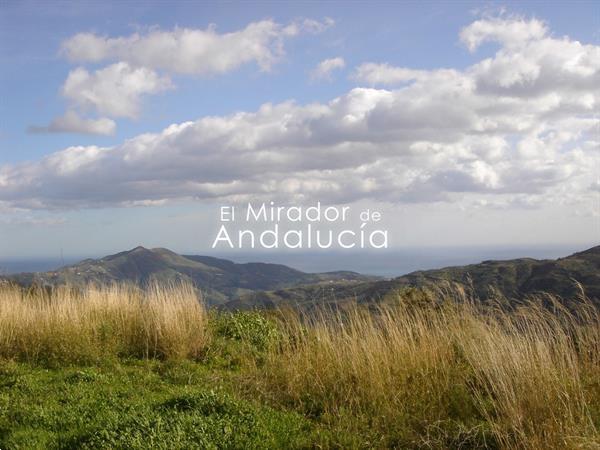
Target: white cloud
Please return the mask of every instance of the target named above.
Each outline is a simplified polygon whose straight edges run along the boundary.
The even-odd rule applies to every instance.
[[[141,95],[156,93],[168,89],[172,86],[169,78],[160,76],[155,72],[149,69],[141,67],[131,67],[128,63],[120,62],[91,73],[80,67],[70,72],[62,88],[62,94],[75,105],[85,110],[92,108],[101,113],[116,117],[124,117],[135,118],[139,113]]]
[[[566,38],[557,39],[546,36],[536,40],[524,41],[520,44],[512,42],[510,47],[503,45],[493,58],[487,58],[470,68],[470,74],[475,80],[480,91],[498,95],[516,97],[538,97],[544,95],[563,95],[560,101],[571,103],[576,102],[582,105],[587,104],[590,109],[595,105],[600,84],[600,46],[586,45]],[[570,99],[565,94],[571,93]]]
[[[322,60],[311,73],[310,76],[312,80],[331,80],[333,71],[341,69],[345,67],[345,62],[343,58],[339,57]]]
[[[114,134],[116,127],[116,123],[112,120],[107,118],[91,119],[85,119],[80,117],[76,112],[69,110],[63,116],[53,119],[49,125],[45,126],[29,126],[28,131],[32,133],[76,133],[87,134],[110,135]]]
[[[496,17],[498,18],[488,17],[474,22],[460,31],[460,38],[470,51],[474,51],[483,43],[490,41],[499,42],[506,48],[525,45],[529,42],[539,40],[545,37],[548,33],[548,29],[545,23],[537,19],[532,19],[528,20],[518,17]]]
[[[565,37],[560,39],[552,38],[546,25],[537,19],[526,20],[522,18],[489,18],[479,20],[464,28],[460,34],[461,40],[471,51],[475,51],[481,44],[488,41],[500,44],[500,49],[493,57],[484,59],[463,73],[459,73],[451,69],[426,70],[417,70],[401,67],[394,67],[387,64],[365,63],[358,67],[354,74],[355,79],[373,85],[394,85],[415,81],[425,82],[464,75],[466,82],[473,83],[479,91],[503,97],[505,102],[509,102],[511,97],[538,97],[542,95],[549,95],[548,101],[552,101],[551,94],[555,93],[554,100],[572,103],[587,104],[588,109],[596,105],[598,89],[600,85],[600,46],[585,45]],[[567,92],[573,92],[572,99],[558,97]]]
[[[393,67],[386,63],[381,64],[373,63],[365,63],[357,67],[353,75],[354,79],[361,82],[365,82],[371,85],[393,85],[415,80],[428,75],[428,72],[419,70],[415,70],[407,68],[397,67]]]
[[[335,21],[327,16],[323,21],[320,21],[312,19],[305,19],[300,22],[300,28],[305,31],[312,34],[317,34],[321,33],[325,31],[329,28],[335,25]]]
[[[227,73],[249,63],[255,63],[263,70],[269,70],[284,54],[283,41],[302,32],[313,33],[320,33],[333,24],[332,19],[327,19],[323,22],[307,19],[286,25],[279,24],[271,20],[265,20],[251,23],[243,29],[232,32],[219,34],[214,25],[204,29],[175,28],[171,32],[153,28],[144,34],[137,33],[124,37],[114,37],[101,36],[91,33],[80,33],[63,42],[62,51],[71,61],[78,62],[123,61],[133,65],[185,74],[209,75]]]
[[[397,89],[356,88],[328,102],[298,105],[293,102],[262,105],[257,111],[210,117],[171,126],[159,133],[143,134],[113,147],[71,147],[35,162],[0,167],[0,201],[13,208],[70,208],[146,204],[184,198],[242,200],[271,199],[293,201],[351,202],[366,199],[393,202],[446,202],[475,205],[529,207],[546,204],[593,205],[600,161],[597,112],[600,63],[597,46],[530,33],[532,37],[522,43],[501,44],[496,54],[463,70],[441,69],[407,74],[388,65],[368,67],[372,83],[401,84]],[[494,36],[505,36],[496,28],[481,25],[479,29],[488,31]],[[491,38],[478,30],[476,42]],[[514,61],[513,71],[508,71],[504,61]],[[378,79],[377,68],[385,69]],[[514,82],[511,77],[527,81]]]

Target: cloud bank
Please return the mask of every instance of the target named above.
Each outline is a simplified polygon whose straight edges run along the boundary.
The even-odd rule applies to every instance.
[[[416,70],[372,63],[358,67],[354,76],[371,87],[357,87],[327,103],[301,105],[291,102],[263,105],[258,111],[211,117],[173,125],[160,132],[140,135],[113,147],[70,147],[37,161],[0,168],[0,201],[9,207],[40,209],[82,208],[155,203],[187,198],[206,200],[256,200],[347,202],[369,199],[386,202],[470,202],[475,205],[528,208],[546,203],[592,205],[597,198],[597,175],[600,162],[597,109],[600,90],[600,47],[553,36],[540,21],[515,18],[478,20],[461,31],[460,36],[466,47],[474,52],[483,41],[494,41],[500,46],[493,57],[483,59],[465,69]],[[105,58],[105,49],[88,55]]]
[[[62,45],[62,53],[73,62],[90,62],[115,61],[126,62],[132,65],[154,69],[161,69],[172,73],[202,75],[211,75],[227,73],[249,63],[256,63],[262,70],[267,71],[285,54],[283,46],[284,41],[303,32],[310,33],[320,33],[334,23],[330,18],[322,22],[308,19],[284,25],[279,24],[271,20],[265,20],[251,23],[242,30],[219,34],[214,25],[204,30],[200,29],[179,28],[169,31],[154,29],[144,34],[135,33],[129,36],[112,38],[91,33],[80,33],[66,40]]]

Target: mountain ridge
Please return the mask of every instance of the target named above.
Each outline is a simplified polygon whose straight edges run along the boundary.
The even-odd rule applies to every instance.
[[[455,283],[470,288],[478,298],[485,299],[496,291],[510,299],[523,297],[538,292],[546,292],[568,298],[573,298],[580,294],[579,282],[590,299],[600,299],[600,245],[556,259],[519,258],[507,260],[485,260],[479,263],[428,270],[419,270],[390,279],[384,279],[348,271],[336,271],[320,273],[308,273],[284,265],[260,262],[240,263],[212,256],[194,255],[181,255],[165,248],[148,249],[141,246],[97,259],[88,259],[53,271],[10,275],[3,278],[23,285],[36,284],[48,285],[69,284],[77,286],[92,283],[127,282],[142,284],[153,281],[162,282],[187,281],[196,285],[209,305],[237,308],[272,307],[283,304],[301,304],[315,302],[337,303],[351,300],[362,302],[378,301],[398,290],[415,287],[426,288],[443,283]]]

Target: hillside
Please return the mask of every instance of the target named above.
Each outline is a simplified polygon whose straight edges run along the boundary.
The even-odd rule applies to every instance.
[[[565,298],[575,298],[579,293],[578,282],[583,287],[588,297],[600,301],[600,245],[587,250],[554,260],[539,260],[527,258],[499,261],[490,260],[475,264],[430,270],[417,271],[389,280],[370,281],[352,284],[333,282],[327,285],[309,286],[305,285],[268,292],[255,292],[243,295],[227,304],[229,308],[271,307],[282,304],[301,305],[319,303],[340,303],[354,300],[361,302],[379,301],[395,291],[411,287],[430,287],[448,282],[457,283],[466,287],[472,287],[476,296],[482,299],[488,298],[492,290],[496,290],[508,298],[520,298],[538,292],[545,292],[555,294]]]
[[[478,264],[415,272],[394,279],[395,286],[421,286],[434,284],[444,280],[460,283],[466,285],[472,284],[476,294],[480,297],[484,297],[489,294],[491,288],[499,290],[505,296],[511,298],[520,298],[526,295],[542,291],[551,293],[567,298],[578,296],[579,290],[576,282],[580,282],[589,297],[600,298],[600,245],[572,255],[554,260],[538,260],[526,258],[502,261],[484,261]]]
[[[180,255],[165,248],[147,249],[142,246],[99,259],[87,259],[73,265],[47,272],[18,274],[6,277],[10,280],[23,285],[37,284],[48,285],[70,284],[80,286],[90,283],[130,282],[143,285],[151,281],[166,283],[177,281],[188,281],[201,290],[204,298],[210,305],[221,304],[245,294],[260,291],[278,290],[304,284],[316,285],[331,282],[351,284],[376,278],[345,271],[325,273],[306,273],[283,265],[263,263],[250,263],[238,264],[231,261],[207,256]]]

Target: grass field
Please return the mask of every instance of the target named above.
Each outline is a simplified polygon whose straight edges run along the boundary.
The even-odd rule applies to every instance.
[[[582,297],[567,309],[558,299],[546,295],[516,305],[499,300],[482,304],[457,288],[432,292],[406,291],[389,298],[377,307],[351,305],[339,310],[220,313],[203,309],[189,285],[140,289],[124,286],[90,288],[83,292],[63,288],[50,291],[4,287],[0,293],[0,449],[24,448],[405,448],[600,449],[600,315],[598,309]]]

